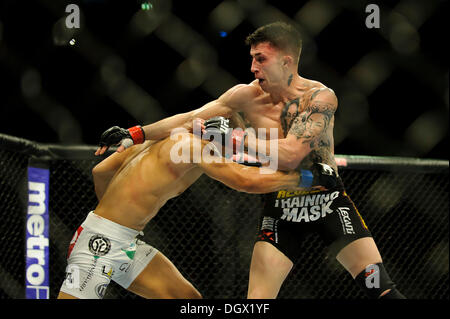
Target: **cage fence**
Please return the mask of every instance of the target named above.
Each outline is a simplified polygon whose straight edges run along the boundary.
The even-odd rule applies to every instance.
[[[374,237],[388,271],[402,293],[413,299],[448,299],[448,161],[437,160],[336,155],[340,160],[339,170],[348,194],[352,198]],[[155,247],[170,259],[185,277],[207,298],[246,298],[248,275],[252,253],[263,205],[263,196],[238,192],[206,176],[203,176],[181,195],[168,201],[144,231],[144,240]],[[26,218],[28,201],[27,168],[32,162],[46,162],[49,169],[49,298],[56,298],[65,275],[67,250],[73,234],[88,212],[95,209],[97,202],[90,170],[100,161],[93,155],[95,148],[91,146],[71,147],[41,144],[2,135],[0,146],[0,204],[1,210],[0,299],[25,298],[26,251]],[[329,257],[326,247],[316,235],[312,234],[303,241],[299,258],[282,287],[278,297],[284,299],[343,299],[366,298],[349,275],[334,258]],[[111,282],[105,297],[111,299],[140,298]]]

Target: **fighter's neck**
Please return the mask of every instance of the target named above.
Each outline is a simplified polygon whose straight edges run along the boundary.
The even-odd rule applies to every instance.
[[[307,86],[306,83],[306,79],[303,78],[296,74],[292,76],[292,78],[287,80],[285,85],[279,87],[274,91],[269,93],[275,105],[276,104],[281,102],[286,103],[293,100],[298,98],[305,91]]]

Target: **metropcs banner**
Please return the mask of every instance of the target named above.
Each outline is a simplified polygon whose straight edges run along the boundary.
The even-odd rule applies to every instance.
[[[26,236],[25,259],[26,257],[25,279],[26,299],[49,299],[49,213],[48,209],[49,187],[49,168],[42,168],[42,165],[35,165],[41,167],[33,167],[31,163],[28,168],[28,202],[26,218]]]

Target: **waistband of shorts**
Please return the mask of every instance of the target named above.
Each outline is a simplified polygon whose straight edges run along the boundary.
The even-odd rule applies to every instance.
[[[82,227],[91,231],[107,235],[116,239],[121,240],[132,240],[138,236],[139,234],[143,235],[143,233],[137,230],[129,228],[102,217],[98,215],[91,211],[88,215],[84,221],[81,226]]]
[[[341,192],[345,191],[345,187],[341,178],[341,177],[338,176],[336,185],[332,188],[326,190],[312,189],[301,191],[285,189],[279,190],[275,192],[263,194],[263,198],[267,200],[271,200],[274,198],[280,198],[280,195],[289,195],[286,197],[298,197],[316,195],[329,194],[333,193],[337,191]]]

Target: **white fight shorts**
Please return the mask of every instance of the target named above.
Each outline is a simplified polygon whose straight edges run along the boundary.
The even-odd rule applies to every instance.
[[[61,287],[61,291],[81,299],[100,299],[104,297],[107,287],[112,280],[127,289],[130,285],[149,263],[158,251],[153,247],[136,238],[141,232],[121,225],[90,212],[85,220],[75,233],[70,244],[67,259],[66,277]]]

